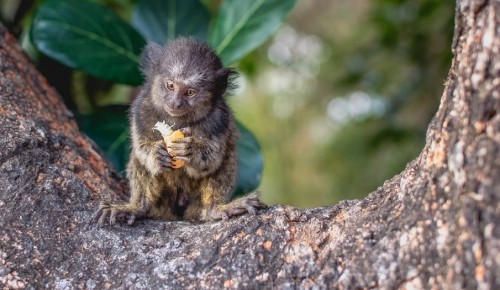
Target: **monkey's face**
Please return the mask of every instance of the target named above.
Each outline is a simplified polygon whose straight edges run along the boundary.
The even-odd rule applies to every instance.
[[[153,100],[157,108],[161,109],[173,117],[184,117],[194,119],[196,119],[208,113],[211,107],[213,96],[210,86],[204,85],[202,81],[193,77],[187,78],[174,77],[167,74],[160,75],[155,78],[153,88]],[[206,79],[204,79],[207,84],[211,83]]]
[[[147,46],[142,56],[142,69],[150,84],[153,102],[156,108],[164,111],[173,117],[195,120],[201,118],[210,112],[213,105],[219,98],[223,98],[229,83],[229,77],[236,73],[232,70],[224,67],[220,59],[212,49],[205,44],[188,38],[178,38],[163,47],[152,43]]]
[[[173,116],[181,116],[187,113],[189,108],[195,106],[194,98],[198,92],[193,87],[188,84],[179,81],[175,81],[166,77],[163,84],[166,90],[166,93],[164,109],[168,113]]]

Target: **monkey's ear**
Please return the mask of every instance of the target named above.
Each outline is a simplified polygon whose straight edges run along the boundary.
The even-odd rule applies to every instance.
[[[221,86],[220,89],[222,90],[220,94],[224,94],[226,92],[232,93],[231,92],[237,87],[235,83],[236,77],[237,79],[238,73],[232,68],[222,68],[218,70],[217,70],[216,74],[218,78],[218,82]]]
[[[236,77],[237,77],[238,73],[232,68],[225,68],[225,67],[218,70],[217,70],[216,74],[219,79],[226,82],[231,80]]]
[[[155,68],[155,67],[158,63],[158,58],[161,57],[163,51],[163,47],[157,43],[151,42],[146,45],[141,54],[139,59],[140,63],[140,68],[143,74],[147,77],[149,77],[153,72]]]

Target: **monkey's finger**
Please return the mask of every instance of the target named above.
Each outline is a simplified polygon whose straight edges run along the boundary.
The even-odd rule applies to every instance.
[[[158,158],[157,158],[160,163],[163,162],[163,163],[167,163],[171,162],[172,156],[168,155],[159,155]]]
[[[192,131],[190,127],[184,127],[186,128],[181,128],[180,131],[185,135],[190,136]]]
[[[187,156],[186,157],[191,155],[189,151],[190,150],[179,149],[175,149],[177,150],[172,150],[171,149],[170,154],[175,158],[183,156]]]
[[[162,156],[157,159],[158,164],[161,168],[170,167],[171,167],[172,159],[172,157],[168,156]]]
[[[254,215],[256,215],[256,210],[254,206],[249,204],[245,204],[244,207],[246,211],[252,215],[256,216]]]
[[[159,146],[157,150],[158,155],[164,156],[168,156],[169,154],[166,147],[164,146],[166,145],[161,145],[163,146]]]
[[[255,208],[267,208],[267,205],[263,203],[257,198],[253,199],[254,198],[247,200],[247,204],[253,206]]]
[[[188,144],[193,142],[193,138],[191,137],[186,137],[177,139],[171,141],[173,145],[174,144],[188,143]],[[170,146],[172,146],[171,144]]]
[[[177,156],[172,159],[174,160],[182,160],[188,162],[191,160],[189,157],[185,156]]]
[[[93,215],[88,223],[89,226],[97,222],[101,216],[103,212],[101,208],[99,208]]]
[[[190,143],[172,143],[172,144],[167,147],[167,148],[172,150],[179,149],[190,149]]]
[[[173,170],[173,166],[172,163],[168,163],[170,164],[160,164],[160,169],[163,171],[171,171]]]
[[[100,227],[104,227],[104,224],[107,217],[109,213],[109,210],[105,209],[107,210],[103,210],[103,212],[100,218],[99,217],[98,226]]]
[[[131,214],[128,219],[127,223],[128,225],[132,225],[135,221],[136,217],[135,215]]]
[[[109,219],[109,223],[111,226],[115,225],[116,221],[117,210],[116,209],[112,209],[114,210],[111,210],[110,218]]]
[[[116,217],[117,219],[126,217],[128,215],[126,213],[122,212],[118,212],[116,215]]]
[[[246,208],[242,207],[233,207],[235,208],[228,209],[225,213],[227,217],[231,217],[240,215],[246,212],[247,211]]]

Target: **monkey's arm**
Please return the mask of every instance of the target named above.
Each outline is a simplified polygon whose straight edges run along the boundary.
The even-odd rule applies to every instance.
[[[153,177],[164,171],[169,171],[173,169],[173,161],[171,155],[167,151],[163,139],[153,140],[149,137],[143,136],[137,132],[136,126],[132,126],[132,130],[131,134],[132,140],[132,153],[139,162],[141,164],[150,172]]]
[[[173,140],[171,146],[169,146],[170,154],[175,159],[181,159],[187,161],[185,165],[188,174],[194,177],[204,177],[218,170],[225,158],[237,158],[234,156],[225,156],[232,153],[227,150],[229,134],[229,132],[221,136],[209,136],[191,135],[191,131],[188,127],[181,130],[188,137]]]

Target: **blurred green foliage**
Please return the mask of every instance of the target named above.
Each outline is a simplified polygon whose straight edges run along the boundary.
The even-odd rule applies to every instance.
[[[238,62],[237,67],[242,74],[240,79],[241,89],[229,100],[237,116],[259,139],[265,160],[262,189],[264,200],[270,203],[284,203],[299,206],[314,206],[330,204],[342,199],[361,198],[378,187],[387,179],[400,172],[408,162],[416,158],[424,143],[427,125],[436,110],[451,59],[450,47],[453,30],[454,3],[449,1],[424,0],[302,0],[297,3],[286,23],[270,41]],[[118,86],[76,73],[63,73],[68,69],[41,56],[39,67],[62,94],[73,110],[88,111],[103,104],[123,104],[134,92],[129,87]],[[125,19],[132,19],[136,0],[104,0],[105,4]],[[218,13],[221,0],[204,0],[203,3],[212,17]],[[22,31],[13,24],[9,28],[22,36]]]
[[[366,1],[362,0],[342,1],[315,0],[299,2],[288,21],[269,44],[244,60],[240,66],[246,73],[245,88],[234,104],[237,115],[261,139],[266,161],[262,189],[268,202],[293,204],[299,206],[316,206],[330,204],[342,199],[361,198],[404,169],[407,163],[417,157],[424,144],[427,125],[436,111],[451,59],[451,42],[453,30],[454,3],[447,1],[404,1],[386,0]]]

